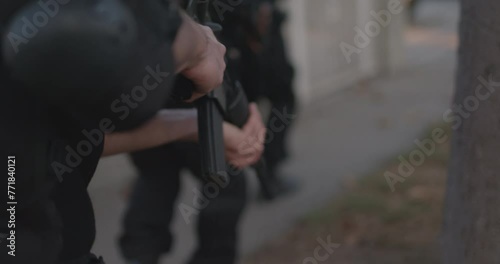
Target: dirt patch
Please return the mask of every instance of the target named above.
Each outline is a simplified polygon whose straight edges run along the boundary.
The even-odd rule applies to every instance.
[[[304,264],[313,263],[364,264],[422,264],[440,263],[439,237],[441,228],[444,195],[447,172],[447,164],[449,153],[449,144],[438,145],[434,154],[427,158],[423,164],[415,169],[414,173],[396,186],[395,191],[392,192],[384,176],[385,171],[397,172],[398,161],[391,162],[379,171],[358,179],[346,181],[343,194],[334,198],[331,204],[320,210],[312,213],[299,222],[289,233],[273,241],[245,259],[242,264]],[[448,132],[449,128],[440,126]]]

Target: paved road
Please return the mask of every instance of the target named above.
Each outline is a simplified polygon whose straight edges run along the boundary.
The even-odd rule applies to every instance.
[[[304,184],[302,191],[293,197],[264,205],[253,201],[249,206],[241,227],[242,238],[241,249],[244,254],[253,251],[270,239],[282,233],[306,213],[325,204],[339,189],[339,183],[349,177],[356,177],[374,168],[379,164],[411,147],[412,143],[429,124],[439,120],[451,101],[456,42],[455,28],[458,10],[455,2],[424,2],[420,9],[420,27],[410,29],[407,35],[407,65],[391,76],[384,76],[331,95],[303,108],[297,122],[291,141],[293,155],[283,171],[300,179]],[[116,249],[115,239],[120,229],[120,219],[124,206],[127,189],[135,173],[124,155],[102,160],[96,178],[91,187],[91,195],[95,202],[98,235],[94,251],[107,257],[107,263],[114,264],[123,263]],[[192,225],[188,225],[178,216],[173,226],[178,238],[173,254],[165,258],[164,263],[182,264],[195,245]],[[179,201],[189,203],[192,198],[189,193],[196,184],[186,175],[182,194]],[[255,189],[256,181],[250,176],[251,190]]]

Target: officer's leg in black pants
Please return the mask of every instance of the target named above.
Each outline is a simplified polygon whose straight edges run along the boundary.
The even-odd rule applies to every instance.
[[[124,232],[120,240],[120,245],[122,253],[127,260],[134,261],[141,264],[156,264],[161,254],[168,252],[173,242],[173,238],[169,227],[174,211],[174,206],[180,185],[180,179],[179,175],[182,163],[177,154],[174,146],[171,144],[135,153],[131,155],[133,161],[139,172],[139,176],[135,185],[129,202],[129,206],[123,222]]]
[[[286,159],[288,155],[286,139],[296,114],[296,101],[293,88],[294,69],[289,60],[285,51],[285,41],[281,31],[281,27],[284,15],[279,12],[275,12],[276,21],[273,23],[271,36],[267,52],[270,59],[262,65],[269,68],[264,76],[265,96],[270,100],[272,109],[267,124],[266,148],[264,155],[269,171],[269,176],[270,180],[275,182],[276,195],[287,193],[298,189],[298,184],[291,179],[281,178],[278,176],[277,169],[278,165]]]
[[[236,263],[238,247],[239,246],[238,225],[240,219],[246,202],[246,189],[244,173],[232,175],[228,186],[221,189],[219,195],[210,201],[210,203],[205,209],[201,210],[198,221],[197,230],[199,240],[196,252],[189,263],[192,264],[232,264]]]
[[[139,264],[148,263],[157,263],[159,256],[168,251],[172,243],[172,235],[169,229],[169,225],[173,214],[178,210],[173,210],[180,183],[179,174],[180,168],[187,167],[202,181],[200,192],[209,199],[206,206],[199,211],[197,228],[199,241],[197,250],[190,263],[194,264],[203,263],[231,264],[235,262],[237,247],[237,225],[246,201],[246,192],[245,180],[242,173],[233,173],[228,184],[220,183],[213,185],[201,178],[199,151],[199,145],[192,143],[176,143],[170,145],[134,154],[133,159],[141,175],[135,187],[124,222],[125,230],[120,243],[124,256],[130,260],[137,260]]]
[[[201,176],[199,153],[197,144],[181,143],[176,145],[179,149],[178,153],[183,153],[183,160],[187,162],[187,166],[192,172],[202,183],[199,190],[208,201],[207,205],[201,209],[198,218],[197,228],[198,238],[198,244],[197,249],[189,264],[232,264],[236,263],[238,244],[238,224],[246,203],[246,183],[243,173],[228,169],[229,177],[229,182],[219,181],[208,181]]]
[[[269,169],[274,170],[280,163],[286,159],[288,155],[287,142],[286,142],[289,131],[295,117],[295,101],[292,96],[289,100],[283,100],[283,98],[277,99],[270,97],[272,110],[267,122],[267,128],[268,130],[266,138],[266,147],[264,155]]]

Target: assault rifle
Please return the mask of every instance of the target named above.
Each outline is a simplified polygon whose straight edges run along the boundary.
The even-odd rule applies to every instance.
[[[227,168],[225,160],[222,124],[225,120],[241,128],[245,124],[249,117],[249,104],[243,88],[239,82],[231,79],[226,72],[222,85],[195,102],[198,112],[199,143],[201,148],[202,170],[203,176],[209,178],[221,178],[228,180]],[[212,22],[208,8],[211,1],[207,0],[189,0],[186,9],[187,13],[196,21],[211,28],[216,35],[222,31],[222,25]],[[267,168],[264,160],[260,159],[253,167],[256,172],[264,198],[269,199],[273,199],[275,195],[267,175]],[[193,83],[188,79],[180,75],[176,80],[173,96],[179,100],[186,100],[190,98],[195,88]]]

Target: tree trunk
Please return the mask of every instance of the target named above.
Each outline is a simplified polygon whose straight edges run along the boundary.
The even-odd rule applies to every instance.
[[[454,105],[469,105],[455,111],[455,129],[452,141],[452,152],[446,197],[443,242],[444,264],[500,264],[500,84],[500,14],[500,0],[462,0],[460,31],[460,46],[458,54],[458,64]],[[485,85],[485,80],[492,80],[489,85]],[[478,102],[477,110],[473,102]]]

